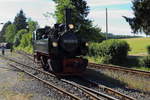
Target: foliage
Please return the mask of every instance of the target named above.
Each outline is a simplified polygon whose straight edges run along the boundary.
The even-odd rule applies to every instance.
[[[20,10],[20,11],[17,15],[14,20],[14,23],[12,24],[16,25],[16,30],[18,31],[22,29],[26,29],[27,28],[27,24],[25,15],[23,11],[24,10]]]
[[[14,46],[18,46],[20,43],[21,38],[22,40],[22,35],[26,33],[27,33],[29,32],[25,29],[21,29],[23,30],[18,31],[14,39],[14,43],[13,41],[14,45]]]
[[[20,30],[17,34],[19,38],[17,39],[20,39],[19,42],[20,40],[19,45],[17,45],[16,49],[19,50],[21,50],[29,53],[33,53],[32,38],[33,30],[34,32],[38,24],[37,22],[30,19],[28,21],[28,32],[26,29]]]
[[[39,22],[34,21],[31,19],[29,19],[28,22],[28,28],[29,32],[34,32],[36,30],[38,23]]]
[[[147,47],[147,51],[150,56],[150,45],[148,46]]]
[[[101,29],[97,28],[99,27],[94,27],[91,20],[87,19],[87,17],[89,13],[89,6],[87,6],[87,2],[84,0],[53,0],[56,4],[56,9],[55,13],[56,19],[58,23],[63,23],[65,22],[65,18],[64,11],[66,7],[71,8],[73,9],[72,16],[72,21],[75,26],[78,27],[80,26],[80,28],[78,32],[78,33],[81,37],[85,37],[87,40],[92,41],[102,41],[103,38],[101,34]]]
[[[0,33],[0,42],[5,42],[5,35],[4,37],[6,30],[6,28],[12,23],[9,21],[5,23]]]
[[[142,66],[150,68],[150,56],[146,56],[139,59],[139,64]]]
[[[22,38],[20,42],[20,45],[17,47],[16,48],[17,50],[21,50],[26,52],[31,53],[33,52],[32,39],[32,33],[26,33],[28,34],[24,34],[23,33]]]
[[[131,51],[129,51],[129,54],[132,55],[143,55],[141,56],[146,55],[147,55],[147,50],[146,49],[149,44],[150,46],[150,44],[149,40],[150,42],[150,38],[134,38],[130,39],[120,39],[125,41],[130,45]]]
[[[150,13],[150,0],[133,0],[133,6],[132,8],[134,12],[134,16],[136,17],[130,18],[123,16],[130,25],[134,33],[143,32],[147,35],[150,35],[150,15],[149,17]]]
[[[104,41],[101,43],[91,43],[89,49],[89,56],[91,56],[98,57],[98,56],[102,57],[101,62],[104,63],[109,63],[116,64],[123,63],[126,59],[129,49],[129,45],[124,41],[118,40],[111,39],[113,40],[108,40]]]
[[[13,43],[16,32],[16,26],[14,24],[10,24],[6,29],[5,35],[4,36],[6,40],[6,42]]]

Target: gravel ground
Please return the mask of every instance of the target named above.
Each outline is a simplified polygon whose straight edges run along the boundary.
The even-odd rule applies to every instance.
[[[74,94],[79,97],[83,99],[81,100],[90,100],[90,98],[86,95],[84,94],[82,90],[78,89],[78,88],[71,85],[67,83],[66,85],[66,83],[61,81],[56,78],[50,77],[44,75],[44,78],[41,72],[41,74],[38,74],[38,72],[36,72],[37,75],[36,76],[40,77],[45,80],[49,81],[49,82],[58,86],[59,87],[67,89],[65,90],[67,91]],[[28,70],[28,72],[35,73],[35,72],[30,69],[23,68],[26,70]],[[23,63],[24,61],[24,64],[30,63],[25,61],[28,61],[24,59]],[[63,98],[62,100],[64,100]]]
[[[112,79],[111,77],[105,76],[101,70],[89,69],[88,69],[85,74],[84,76],[90,80],[95,81],[95,82],[101,84],[99,85],[103,85],[111,88],[124,94],[128,95],[137,99],[138,100],[150,100],[150,93],[143,93],[143,92],[138,90],[132,89],[127,88],[125,84],[124,84],[118,80]]]
[[[144,93],[140,91],[134,89],[130,89],[126,87],[126,85],[117,80],[110,78],[112,77],[105,76],[101,70],[89,69],[85,72],[84,77],[85,75],[85,77],[98,83],[101,85],[107,86],[116,90],[120,92],[133,97],[137,99],[138,100],[150,100],[150,94],[148,93]],[[43,94],[44,94],[44,97],[47,97],[47,94],[49,98],[50,97],[52,97],[54,100],[55,96],[53,96],[53,94],[55,92],[50,93],[52,92],[48,90],[47,89],[48,93],[44,91],[48,88],[46,88],[40,87],[43,89],[38,88],[42,91],[41,92],[37,92],[40,91],[36,88],[32,90],[32,89],[29,88],[31,87],[28,87],[29,86],[33,84],[34,84],[33,88],[37,86],[41,86],[40,83],[36,82],[35,81],[36,80],[31,79],[33,80],[29,82],[29,84],[28,86],[27,83],[26,81],[25,83],[25,87],[26,85],[27,87],[25,88],[25,91],[28,91],[24,93],[28,93],[32,94],[37,95],[38,98],[42,98],[40,99],[33,99],[35,98],[31,95],[29,95],[29,97],[31,96],[33,100],[44,100],[46,99],[42,99]],[[32,61],[30,60],[27,61],[26,57],[25,59],[24,57],[25,62],[28,61],[26,62],[30,62],[31,65],[32,63]],[[19,59],[23,59],[23,57],[17,54],[18,55],[14,54],[17,55],[14,57],[18,56]],[[82,83],[75,81],[80,84]],[[39,95],[38,93],[42,93],[42,94]],[[22,87],[24,86],[24,85],[19,86]],[[34,93],[29,93],[32,92],[35,91]],[[49,96],[48,94],[50,94],[50,96]],[[18,86],[20,85],[16,85]],[[36,83],[36,86],[35,84]]]
[[[0,100],[64,100],[64,99],[60,93],[59,94],[56,90],[48,88],[47,86],[40,82],[30,77],[22,72],[19,71],[13,68],[9,68],[11,67],[7,65],[7,61],[3,60],[5,59],[0,58],[0,90]],[[10,56],[10,53],[7,53],[7,56]],[[17,56],[19,55],[15,55],[15,57]],[[13,55],[14,57],[14,54]],[[66,97],[65,99],[66,100]]]

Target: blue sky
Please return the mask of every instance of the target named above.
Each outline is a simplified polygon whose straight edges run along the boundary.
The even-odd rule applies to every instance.
[[[131,31],[130,27],[126,21],[122,18],[122,16],[126,16],[133,17],[133,13],[131,8],[132,6],[131,0],[86,0],[88,4],[90,7],[90,13],[88,17],[89,18],[92,20],[93,20],[93,24],[98,26],[103,29],[102,30],[104,33],[105,31],[105,9],[108,8],[108,14],[109,20],[108,18],[109,26],[109,31],[110,33],[119,34],[131,35]],[[14,18],[21,8],[25,13],[27,18],[31,17],[33,20],[38,21],[40,26],[43,27],[46,25],[52,25],[55,23],[55,19],[51,16],[48,18],[44,17],[43,14],[47,12],[54,13],[55,7],[54,1],[53,3],[52,0],[0,0],[0,22],[7,22],[8,20],[13,21],[14,19]],[[0,30],[2,26],[3,25],[0,25]]]

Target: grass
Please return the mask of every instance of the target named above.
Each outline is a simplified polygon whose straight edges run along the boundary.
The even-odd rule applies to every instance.
[[[141,70],[146,71],[150,71],[150,68],[142,67],[133,67],[133,69]]]
[[[150,46],[150,38],[133,38],[129,39],[121,39],[127,41],[128,44],[130,45],[131,51],[129,51],[129,55],[147,55],[147,49],[146,49],[149,44]]]
[[[33,47],[28,46],[24,48],[19,46],[18,47],[14,47],[15,50],[27,52],[27,53],[32,54],[33,52]]]
[[[86,57],[89,61],[90,62],[100,64],[100,59],[102,58],[98,57],[94,57],[86,56]]]
[[[126,87],[130,89],[134,89],[145,92],[145,93],[149,93],[150,91],[150,81],[149,83],[150,80],[144,77],[140,76],[138,77],[134,75],[132,75],[128,73],[113,71],[109,70],[105,69],[106,70],[101,69],[103,70],[103,74],[106,75],[107,75],[107,76],[120,81],[125,84],[126,84],[125,88]]]

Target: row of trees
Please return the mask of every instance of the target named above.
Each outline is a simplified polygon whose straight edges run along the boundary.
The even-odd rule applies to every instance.
[[[76,27],[80,26],[79,35],[80,35],[91,41],[97,41],[99,42],[103,40],[104,38],[102,34],[101,36],[101,29],[93,25],[91,20],[87,18],[88,15],[90,11],[89,8],[89,6],[87,6],[87,2],[84,0],[53,0],[56,4],[56,10],[54,15],[56,18],[57,23],[64,23],[65,21],[64,13],[64,9],[68,7],[73,9],[73,13],[72,17],[73,23],[74,23]],[[6,22],[2,29],[0,36],[0,42],[7,42],[14,43],[16,46],[19,45],[23,34],[27,33],[31,33],[36,29],[37,23],[37,22],[30,20],[32,19],[27,19],[22,9],[20,11],[16,16],[14,20],[14,22],[9,22],[11,21]],[[150,11],[150,1],[148,0],[134,0],[132,9],[133,9],[135,17],[133,18],[124,17],[126,20],[130,25],[134,33],[143,32],[148,35],[150,34],[150,19],[149,15]]]
[[[84,0],[53,0],[56,4],[56,10],[54,16],[56,17],[57,23],[63,23],[65,22],[64,9],[68,7],[73,9],[73,14],[72,16],[73,24],[75,24],[76,28],[79,26],[80,26],[79,35],[84,37],[88,40],[93,41],[97,41],[99,42],[103,40],[104,39],[102,35],[101,34],[101,29],[95,26],[93,26],[92,21],[87,18],[87,17],[89,13],[89,6],[87,6],[87,2]],[[13,22],[8,21],[4,26],[2,29],[0,36],[0,42],[5,42],[16,43],[14,44],[18,45],[21,38],[21,35],[29,32],[34,31],[35,28],[37,24],[38,23],[31,20],[32,19],[27,19],[22,9],[16,16]]]
[[[20,11],[15,17],[14,22],[9,22],[11,21],[6,22],[3,27],[0,35],[0,42],[4,42],[13,43],[15,47],[16,46],[17,46],[21,44],[21,39],[23,39],[23,35],[30,33],[32,37],[32,32],[37,28],[35,27],[39,24],[38,23],[29,18],[30,19],[27,19],[23,11],[24,10],[20,10]]]

